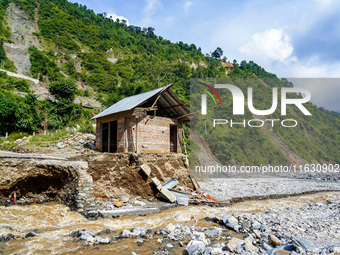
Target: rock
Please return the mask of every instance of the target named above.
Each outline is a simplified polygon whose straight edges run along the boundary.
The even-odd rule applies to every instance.
[[[267,254],[272,255],[277,254],[281,254],[276,252],[283,250],[283,247],[275,247],[277,248],[273,248],[267,251]]]
[[[36,236],[36,233],[32,232],[30,232],[26,234],[25,238],[33,237]]]
[[[206,230],[205,229],[204,234],[210,237],[217,237],[221,234],[222,230],[218,229],[214,229],[216,230]]]
[[[134,253],[136,252],[131,252],[131,254],[129,255],[140,255],[136,253]]]
[[[87,241],[88,236],[87,236],[84,234],[83,233],[80,237],[80,240]]]
[[[315,249],[315,247],[308,242],[308,241],[303,238],[299,238],[294,240],[292,241],[294,242],[292,242],[295,246],[300,247],[307,251],[313,252]]]
[[[7,234],[1,235],[0,233],[0,242],[6,242],[12,239],[14,239],[14,235],[10,233],[10,234],[5,235]]]
[[[222,220],[226,227],[227,227],[237,232],[238,232],[241,226],[238,224],[238,220],[233,216],[224,216],[223,215]]]
[[[204,255],[211,255],[211,252],[213,248],[209,247],[208,246],[205,250]]]
[[[244,244],[244,240],[238,239],[240,238],[233,237],[232,238],[224,248],[223,246],[223,250],[226,251],[234,252],[237,246],[240,245]]]
[[[171,244],[167,244],[165,248],[167,249],[171,249],[175,248],[175,246]]]
[[[266,243],[263,243],[263,247],[265,251],[266,250],[267,251],[272,249],[273,247]]]
[[[94,237],[90,236],[88,237],[87,238],[87,242],[91,243],[91,244],[95,243],[95,241]]]
[[[268,235],[268,240],[269,244],[270,244],[275,247],[276,247],[281,245],[281,241],[274,235]]]
[[[213,255],[222,255],[223,253],[222,249],[220,248],[212,248],[208,254]]]
[[[82,135],[86,138],[88,138],[94,140],[96,139],[96,136],[92,134],[87,133],[87,134]]]
[[[90,148],[88,149],[96,150],[96,147],[94,143],[92,142],[87,142],[86,145],[86,147]]]
[[[283,247],[283,249],[289,251],[293,251],[295,247],[294,245],[287,245]]]
[[[180,236],[181,236],[181,232],[182,233],[180,229],[176,229],[170,233],[167,237],[170,239],[175,240],[173,241],[178,241]]]
[[[140,167],[143,172],[148,176],[149,176],[151,172],[151,168],[146,164],[145,163],[140,166]]]
[[[115,203],[114,201],[114,206],[119,207],[123,206],[122,205],[122,203],[118,201],[116,201]]]
[[[249,252],[251,252],[257,249],[252,243],[246,242],[244,246],[244,249]]]
[[[255,229],[253,231],[256,236],[256,238],[261,238],[261,232],[259,230]]]
[[[139,244],[143,244],[144,242],[144,240],[142,239],[137,239],[136,243]]]
[[[147,230],[144,228],[140,227],[136,227],[131,230],[131,235],[135,235],[137,236],[141,235],[145,235]]]
[[[203,242],[195,240],[191,240],[188,245],[187,244],[186,251],[187,251],[189,255],[199,255],[203,254],[206,248],[206,247]]]
[[[175,230],[175,226],[171,223],[169,224],[164,228],[162,230],[168,233],[170,233],[174,231]]]
[[[244,242],[247,243],[252,244],[250,245],[256,244],[256,242],[253,237],[254,236],[251,235],[247,236],[245,239],[244,237]]]
[[[61,149],[67,146],[63,143],[61,142],[60,142],[56,144],[56,147],[59,149]]]
[[[128,230],[124,229],[120,234],[120,237],[125,238],[131,237],[130,236],[131,232]]]
[[[233,216],[223,216],[222,219],[223,223],[225,224],[229,223],[234,224],[238,224],[238,220]]]
[[[261,227],[261,223],[255,220],[252,224],[252,229],[260,229]]]
[[[340,255],[340,246],[338,247],[333,247],[333,251],[334,255]]]
[[[102,244],[108,244],[112,241],[111,240],[110,238],[104,238],[97,236],[94,240],[99,243]]]
[[[135,205],[141,206],[145,206],[146,204],[147,203],[140,201],[136,200],[132,203]]]

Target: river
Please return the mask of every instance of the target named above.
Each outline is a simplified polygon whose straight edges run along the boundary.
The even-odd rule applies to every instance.
[[[23,237],[30,231],[38,230],[37,236],[29,238],[18,238],[5,242],[0,242],[0,253],[7,254],[129,254],[133,251],[140,254],[152,254],[152,250],[157,250],[159,246],[154,239],[145,244],[138,246],[135,239],[130,238],[121,240],[113,244],[103,245],[99,245],[95,247],[84,246],[82,241],[74,241],[75,237],[70,236],[70,232],[84,228],[88,231],[95,233],[102,232],[101,237],[111,237],[117,235],[124,229],[131,229],[138,226],[155,231],[164,227],[170,223],[176,224],[178,223],[190,226],[206,226],[211,227],[218,224],[203,219],[207,217],[221,216],[229,214],[239,215],[245,213],[259,213],[271,209],[276,209],[281,210],[287,207],[299,208],[310,203],[314,203],[327,200],[339,200],[340,196],[340,192],[325,192],[319,193],[279,199],[240,202],[227,207],[192,206],[184,207],[179,207],[161,212],[162,213],[145,216],[128,216],[112,219],[98,219],[94,221],[88,220],[79,214],[75,212],[70,211],[68,207],[60,204],[51,203],[40,205],[39,204],[20,206],[0,207],[0,234],[5,234],[12,233],[16,236]],[[179,254],[186,247],[176,250],[175,254]],[[107,229],[115,232],[108,234],[103,232]],[[229,231],[228,234],[235,236],[241,235]]]

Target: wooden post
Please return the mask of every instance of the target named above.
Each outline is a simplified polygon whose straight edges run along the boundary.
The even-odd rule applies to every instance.
[[[128,118],[124,117],[124,152],[127,153],[128,151],[128,136],[127,131],[128,133],[127,126],[127,119]]]
[[[138,146],[138,119],[136,116],[136,127],[134,128],[136,128],[135,132],[136,130],[135,137],[136,135],[135,139],[137,140],[135,142],[136,146],[135,144],[136,148],[136,153],[139,153]]]
[[[187,151],[185,143],[185,136],[184,129],[182,126],[182,140],[184,147],[185,155],[187,155]]]
[[[111,150],[111,122],[108,122],[108,151],[110,154]]]
[[[102,153],[103,149],[103,126],[101,122],[100,123],[99,127],[100,129],[100,150]],[[99,124],[99,121],[98,122]]]

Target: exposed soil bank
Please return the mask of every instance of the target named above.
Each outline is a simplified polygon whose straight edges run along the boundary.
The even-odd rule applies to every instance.
[[[155,196],[158,192],[150,178],[157,177],[162,183],[173,177],[177,178],[180,185],[192,188],[192,184],[189,175],[189,171],[185,165],[186,157],[181,154],[123,154],[101,153],[85,157],[75,157],[74,159],[87,160],[89,165],[88,172],[93,178],[93,185],[94,193],[96,198],[121,199],[125,200],[135,197],[141,197],[153,201],[155,200]],[[144,163],[151,167],[151,173],[149,177],[145,176],[138,166]]]

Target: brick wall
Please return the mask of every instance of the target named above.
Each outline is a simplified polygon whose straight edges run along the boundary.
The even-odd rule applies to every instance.
[[[117,152],[123,153],[126,152],[135,152],[137,147],[137,151],[140,153],[170,153],[170,125],[177,125],[177,153],[181,153],[182,126],[177,120],[158,116],[149,116],[149,115],[136,119],[136,117],[132,115],[132,112],[126,112],[128,113],[111,116],[108,116],[104,118],[97,119],[97,129],[96,146],[97,150],[100,150],[101,134],[101,123],[117,120]],[[136,122],[138,127],[136,133]],[[138,141],[136,142],[136,136]]]

